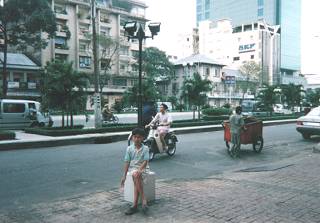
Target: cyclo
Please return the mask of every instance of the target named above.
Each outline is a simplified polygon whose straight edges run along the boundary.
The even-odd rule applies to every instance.
[[[256,153],[260,153],[263,147],[264,140],[263,139],[263,122],[253,117],[248,117],[244,119],[245,123],[245,130],[242,131],[241,134],[240,138],[241,144],[245,145],[248,144],[252,144],[253,149]],[[230,145],[231,137],[230,129],[230,125],[229,121],[223,121],[222,125],[224,129],[224,140],[227,148],[229,149]]]

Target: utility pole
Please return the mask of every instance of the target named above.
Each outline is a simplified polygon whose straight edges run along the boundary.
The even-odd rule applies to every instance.
[[[94,73],[94,106],[95,124],[95,128],[99,128],[102,126],[101,121],[102,121],[101,112],[101,96],[99,90],[99,72],[98,55],[98,51],[97,46],[98,48],[97,40],[96,21],[96,7],[95,0],[91,0],[91,8],[92,12],[91,14],[92,20],[93,44],[93,53]]]

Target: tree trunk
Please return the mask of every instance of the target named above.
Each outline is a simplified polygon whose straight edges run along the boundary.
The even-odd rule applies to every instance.
[[[62,113],[62,127],[66,126],[65,125],[65,116],[63,111]]]
[[[7,96],[7,58],[8,44],[8,40],[7,36],[6,27],[7,26],[3,25],[3,29],[2,29],[4,37],[4,48],[3,52],[4,56],[3,61],[3,78],[2,76],[3,81],[2,85],[2,90],[3,98],[6,98]]]
[[[198,106],[198,118],[200,121],[200,106]]]
[[[71,110],[70,117],[71,123],[71,127],[72,129],[74,125],[73,118],[73,111]]]
[[[195,112],[196,110],[194,106],[192,106],[193,114],[193,120],[195,120]]]

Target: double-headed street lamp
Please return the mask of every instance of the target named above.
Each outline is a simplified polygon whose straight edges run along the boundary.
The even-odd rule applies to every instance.
[[[146,35],[142,24],[141,24],[136,21],[125,22],[124,28],[128,38],[128,40],[133,39],[137,39],[139,42],[139,70],[138,91],[138,125],[139,127],[143,127],[142,118],[142,44],[144,39],[151,38],[153,39],[154,36],[157,35],[160,30],[160,23],[150,23],[148,26],[151,33],[151,37]]]

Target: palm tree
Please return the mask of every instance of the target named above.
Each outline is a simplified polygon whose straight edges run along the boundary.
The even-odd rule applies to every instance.
[[[64,114],[68,115],[67,116],[67,126],[69,126],[69,115],[70,117],[70,126],[73,127],[73,116],[76,112],[80,110],[84,110],[87,95],[86,91],[89,81],[88,75],[84,73],[80,73],[72,69],[72,63],[65,62],[59,61],[54,61],[47,64],[45,68],[45,72],[43,78],[43,83],[44,83],[42,91],[43,95],[43,99],[48,107],[59,110],[63,111],[62,120],[62,126],[64,126]]]
[[[260,101],[260,102],[263,106],[265,108],[272,114],[273,109],[273,105],[275,104],[277,99],[277,95],[275,92],[276,86],[271,86],[265,85],[259,92],[259,93],[257,97]]]
[[[198,119],[200,119],[200,107],[206,103],[207,96],[206,93],[212,90],[212,84],[210,80],[206,79],[202,79],[199,73],[194,73],[193,78],[191,79],[186,79],[183,84],[181,97],[186,100],[188,101],[189,105],[193,105],[194,107],[196,106],[198,110]],[[193,119],[195,119],[195,109],[193,109]]]
[[[303,87],[302,85],[295,85],[291,83],[290,84],[281,86],[282,92],[283,97],[284,95],[284,100],[291,109],[294,110],[295,105],[296,106],[300,106],[300,104],[302,101],[304,92]]]

